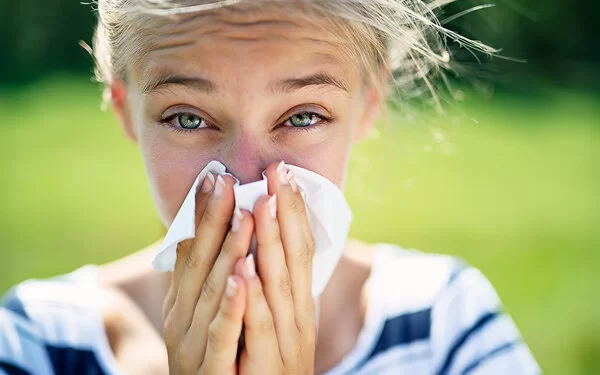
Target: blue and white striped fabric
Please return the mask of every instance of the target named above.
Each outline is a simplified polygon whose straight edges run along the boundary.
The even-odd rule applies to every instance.
[[[392,245],[380,244],[376,248],[369,287],[369,304],[364,326],[352,351],[325,375],[359,374],[423,374],[446,375],[462,374],[521,375],[540,374],[539,368],[511,319],[503,312],[501,304],[491,284],[479,271],[451,257],[404,250]],[[0,375],[9,374],[121,374],[107,342],[96,298],[95,266],[86,266],[68,275],[56,279],[24,282],[13,289],[4,297],[0,311]]]
[[[80,375],[120,374],[109,346],[105,333],[96,295],[95,266],[86,266],[68,275],[48,280],[29,280],[15,287],[3,297],[0,309],[0,375],[9,374],[51,375],[58,374]]]

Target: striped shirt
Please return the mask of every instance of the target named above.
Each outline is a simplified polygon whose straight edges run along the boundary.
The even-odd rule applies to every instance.
[[[443,375],[466,374],[519,375],[540,374],[540,370],[510,317],[503,312],[500,300],[488,280],[477,270],[450,256],[425,254],[414,250],[403,250],[394,245],[380,244],[375,249],[369,287],[369,300],[365,321],[356,343],[348,355],[325,375],[359,374],[428,374]],[[46,280],[29,280],[15,287],[4,296],[0,309],[0,375],[45,374],[122,374],[110,349],[106,336],[96,294],[96,266],[86,266],[69,274]]]

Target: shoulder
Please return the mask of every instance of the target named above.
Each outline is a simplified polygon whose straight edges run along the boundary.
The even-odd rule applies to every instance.
[[[0,374],[4,370],[9,373],[36,374],[57,374],[66,372],[104,374],[113,372],[107,358],[111,358],[97,304],[93,267],[88,266],[67,275],[44,280],[28,280],[14,287],[5,294],[0,301]]]
[[[375,314],[380,322],[380,333],[369,356],[374,364],[385,367],[391,363],[398,363],[398,355],[411,359],[400,362],[405,365],[418,367],[397,368],[410,371],[417,368],[428,373],[441,374],[481,373],[492,374],[538,374],[539,369],[511,319],[503,311],[500,299],[489,281],[480,271],[458,258],[446,255],[428,254],[414,250],[404,250],[394,245],[377,245],[372,264],[370,309],[378,311],[371,314],[371,320]]]
[[[501,300],[490,282],[477,268],[466,265],[454,274],[437,296],[432,308],[430,340],[433,354],[433,362],[440,373],[454,374],[463,373],[488,374],[539,374],[540,370],[528,347],[524,342],[514,322],[504,309]]]

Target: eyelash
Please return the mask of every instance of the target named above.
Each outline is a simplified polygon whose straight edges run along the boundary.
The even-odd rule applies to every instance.
[[[161,125],[167,126],[172,131],[180,133],[193,133],[205,128],[215,128],[202,117],[190,112],[177,112],[166,117],[161,120]],[[332,122],[332,118],[316,112],[308,111],[301,111],[290,115],[285,121],[277,125],[276,128],[283,127],[287,127],[291,128],[295,131],[304,131],[309,132],[322,125]],[[177,125],[170,123],[181,115],[190,115],[199,117],[206,126],[201,128],[187,129]],[[298,127],[283,125],[287,122],[294,116],[302,115],[303,114],[308,114],[316,117],[320,120],[314,124],[303,127]]]
[[[206,120],[202,117],[190,112],[176,112],[162,119],[161,120],[161,124],[167,127],[171,130],[175,132],[182,133],[191,133],[196,132],[204,128],[211,128],[210,124],[206,122]],[[191,129],[187,129],[180,126],[176,124],[172,124],[172,121],[183,115],[189,115],[199,117],[206,126],[201,128]]]

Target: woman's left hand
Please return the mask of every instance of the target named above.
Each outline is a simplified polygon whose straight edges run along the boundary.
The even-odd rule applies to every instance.
[[[269,195],[258,200],[253,210],[257,245],[257,263],[258,275],[255,271],[254,260],[252,255],[237,262],[235,269],[236,274],[244,278],[247,284],[247,304],[244,319],[244,336],[245,344],[239,359],[239,374],[277,374],[312,374],[314,369],[315,345],[316,341],[315,312],[311,289],[312,283],[312,260],[314,252],[314,242],[307,219],[305,204],[296,184],[293,174],[282,164],[271,164],[266,171]]]

